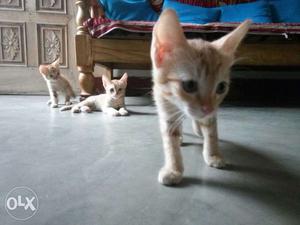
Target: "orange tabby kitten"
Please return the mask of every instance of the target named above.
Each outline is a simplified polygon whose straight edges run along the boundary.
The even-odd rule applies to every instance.
[[[69,110],[71,109],[73,113],[85,112],[89,113],[93,111],[102,111],[106,114],[113,116],[126,116],[129,114],[125,106],[125,95],[128,76],[126,72],[119,80],[111,80],[106,76],[102,74],[102,80],[106,93],[88,97],[88,98],[81,102],[73,106],[66,106],[61,108],[61,111]]]
[[[159,173],[158,181],[165,185],[171,185],[179,183],[182,179],[182,175],[184,170],[180,149],[181,139],[181,128],[184,115],[190,117],[193,121],[193,127],[196,134],[204,137],[203,154],[204,160],[207,165],[213,167],[220,168],[225,166],[225,162],[219,150],[218,144],[217,123],[216,115],[218,107],[228,92],[230,79],[229,75],[229,71],[235,60],[234,55],[238,46],[248,31],[251,21],[247,20],[230,33],[219,39],[212,42],[208,42],[201,39],[187,40],[185,37],[175,12],[172,10],[164,10],[154,28],[153,33],[151,51],[151,56],[153,67],[154,96],[157,106],[158,111],[165,158],[165,163]]]
[[[41,65],[39,66],[39,70],[47,84],[48,90],[49,90],[50,100],[48,101],[48,105],[51,105],[52,108],[57,108],[58,106],[58,93],[64,94],[65,98],[65,105],[69,105],[71,104],[70,99],[75,97],[74,91],[73,90],[68,80],[60,73],[59,64],[60,59],[58,58],[57,60],[52,63],[48,65]]]

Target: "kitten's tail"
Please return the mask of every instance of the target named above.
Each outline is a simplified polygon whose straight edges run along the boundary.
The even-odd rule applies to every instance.
[[[73,106],[74,105],[66,105],[68,106],[64,106],[60,108],[60,111],[64,111],[71,110]]]

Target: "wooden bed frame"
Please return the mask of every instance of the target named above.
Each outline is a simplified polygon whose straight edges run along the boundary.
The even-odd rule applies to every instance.
[[[94,94],[95,87],[94,82],[93,70],[96,63],[101,65],[106,68],[108,74],[111,76],[113,69],[151,69],[150,54],[150,40],[129,40],[124,37],[124,39],[107,39],[103,38],[99,39],[93,38],[89,35],[87,28],[83,26],[83,22],[90,18],[94,18],[99,16],[104,15],[104,11],[101,7],[97,6],[95,0],[76,0],[75,3],[77,7],[77,13],[76,17],[77,31],[75,38],[76,54],[76,63],[79,73],[79,81],[82,98]],[[248,56],[238,63],[239,66],[264,67],[282,67],[287,68],[300,66],[300,40],[298,37],[296,40],[279,42],[273,41],[254,43],[245,43],[240,46],[238,53],[238,57]]]

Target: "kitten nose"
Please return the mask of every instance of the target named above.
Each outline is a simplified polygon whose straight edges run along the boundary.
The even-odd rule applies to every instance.
[[[213,107],[208,105],[205,105],[201,107],[202,110],[205,115],[207,115],[211,113],[212,111],[213,113]]]

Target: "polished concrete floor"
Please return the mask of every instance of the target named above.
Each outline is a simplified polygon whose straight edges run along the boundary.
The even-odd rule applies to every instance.
[[[131,116],[114,118],[108,117],[99,112],[90,114],[73,115],[69,112],[60,112],[56,109],[51,109],[46,106],[47,97],[35,96],[0,96],[0,225],[23,224],[32,225],[193,225],[300,225],[300,109],[276,108],[249,108],[225,107],[220,110],[219,117],[220,145],[228,163],[227,168],[222,170],[205,167],[201,154],[201,141],[192,134],[189,119],[184,124],[184,141],[182,149],[185,165],[185,176],[182,184],[176,187],[164,187],[157,182],[157,173],[163,161],[162,146],[158,129],[157,117],[153,106],[127,106],[132,112]],[[19,186],[26,186],[35,191],[39,200],[39,209],[33,217],[25,221],[17,221],[7,214],[4,206],[7,193],[12,189]]]

